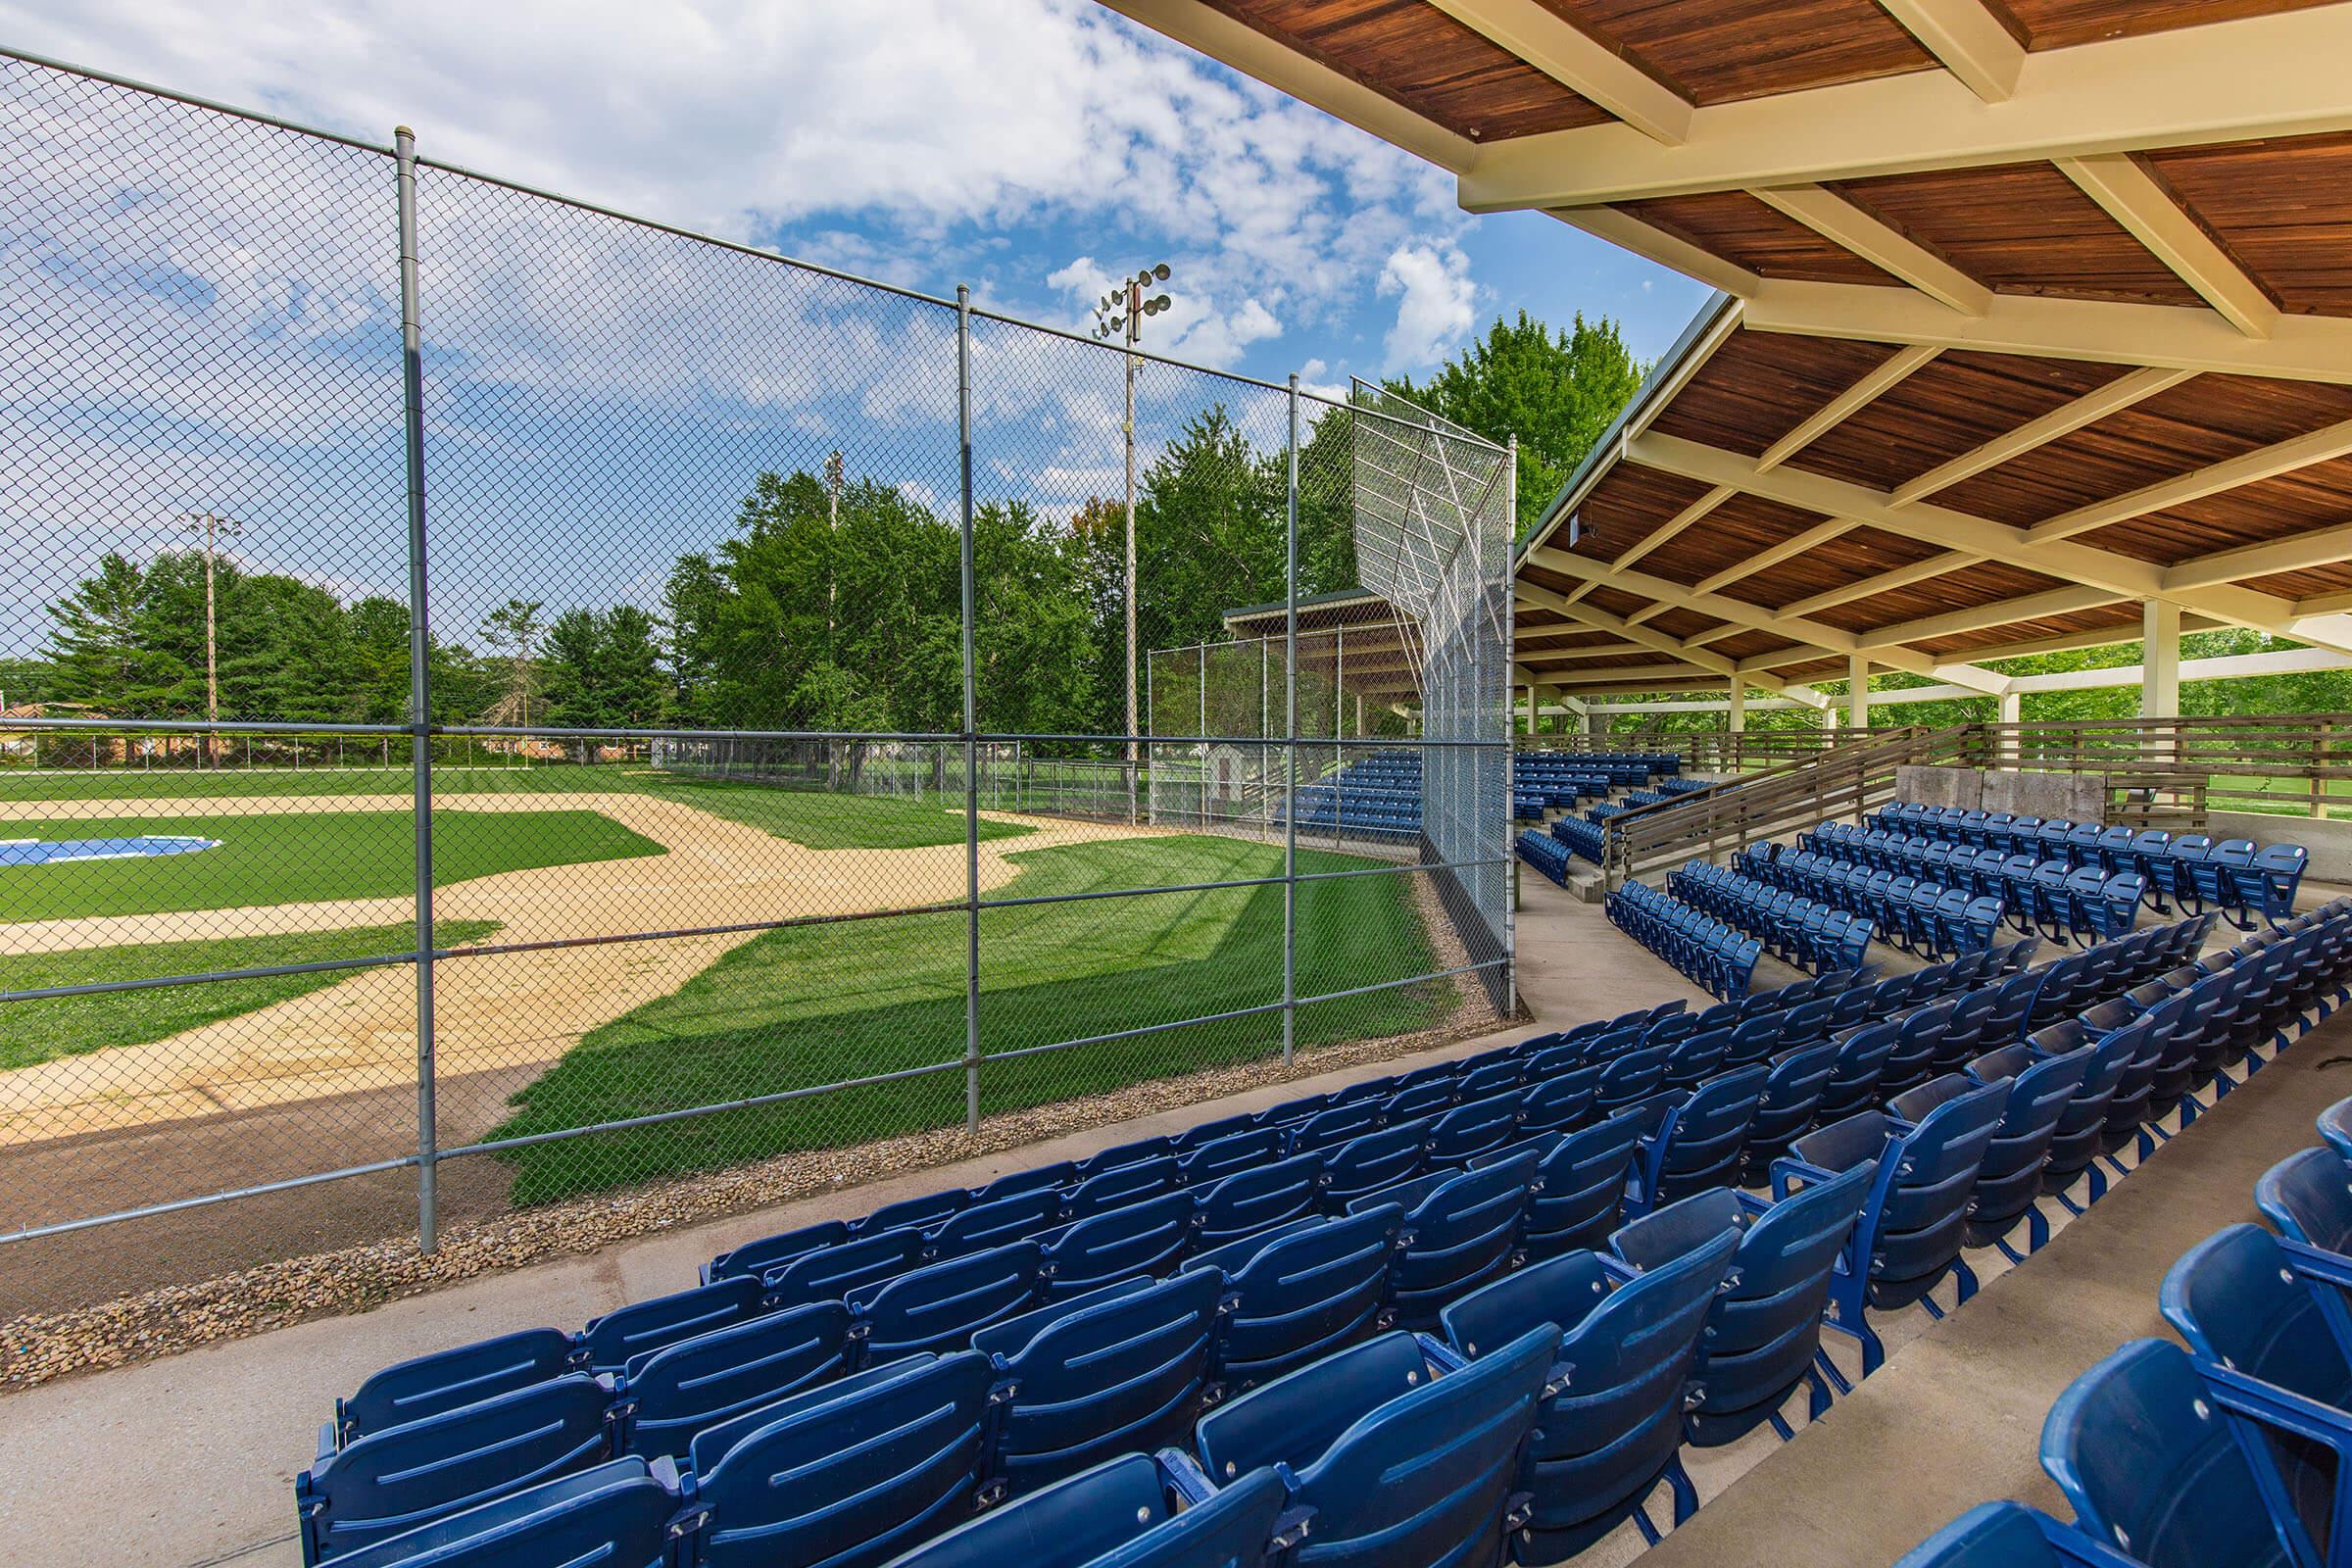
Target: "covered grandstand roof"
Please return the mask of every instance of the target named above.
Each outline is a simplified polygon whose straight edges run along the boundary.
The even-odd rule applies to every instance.
[[[1538,209],[1722,289],[1522,547],[1516,575],[1516,673],[1577,696],[1741,683],[1819,702],[1804,682],[1868,664],[1997,691],[1984,659],[2139,637],[2145,602],[2177,606],[2186,628],[2237,624],[2352,654],[2352,3],[2227,0],[1107,0],[1116,9],[1449,169],[1469,210]]]

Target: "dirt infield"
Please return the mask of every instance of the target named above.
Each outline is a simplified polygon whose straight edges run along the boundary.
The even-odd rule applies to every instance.
[[[813,850],[680,803],[637,793],[586,793],[466,797],[451,808],[472,811],[595,810],[663,846],[665,855],[506,872],[441,888],[434,906],[441,919],[500,921],[496,943],[528,943],[869,912],[960,900],[966,886],[963,843],[910,849]],[[0,1146],[18,1146],[308,1102],[372,1096],[414,1084],[416,974],[408,964],[362,971],[323,990],[149,1043],[52,1060],[0,1075]],[[677,988],[758,931],[448,959],[436,967],[436,1064],[442,1077],[504,1076],[559,1058],[587,1032]],[[389,924],[411,918],[414,906],[403,897],[0,925],[0,953],[28,953]],[[107,804],[110,815],[191,817],[411,808],[405,796],[183,798]],[[980,889],[992,892],[1018,873],[1008,856],[1050,846],[1150,835],[1152,830],[984,813],[1039,832],[979,845]],[[479,1136],[503,1109],[502,1096],[458,1096],[448,1104],[442,1137],[452,1143]],[[55,815],[44,803],[0,803],[0,821]]]

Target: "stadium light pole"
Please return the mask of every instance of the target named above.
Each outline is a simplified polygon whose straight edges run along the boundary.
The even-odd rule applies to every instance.
[[[208,723],[217,727],[207,733],[206,756],[216,768],[219,764],[219,689],[217,660],[217,616],[216,566],[219,539],[223,535],[232,538],[241,536],[243,524],[210,512],[183,514],[178,521],[185,532],[202,535],[205,571],[205,628]]]
[[[1172,270],[1163,262],[1141,271],[1097,302],[1095,336],[1100,342],[1120,334],[1125,340],[1124,474],[1126,679],[1125,686],[1126,771],[1125,778],[1130,823],[1138,821],[1138,612],[1135,510],[1135,390],[1143,318],[1169,309],[1173,301],[1164,292],[1147,299],[1145,289],[1169,279]]]

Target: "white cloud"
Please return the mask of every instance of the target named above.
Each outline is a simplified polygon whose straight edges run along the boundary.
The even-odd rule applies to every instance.
[[[1329,366],[1320,358],[1310,358],[1301,365],[1298,372],[1301,391],[1334,402],[1344,403],[1349,400],[1352,388],[1345,382],[1326,379],[1329,374]]]
[[[1396,318],[1385,340],[1387,368],[1393,371],[1416,368],[1435,362],[1468,334],[1474,324],[1477,289],[1469,274],[1469,259],[1454,245],[1416,242],[1399,245],[1389,257],[1379,277],[1378,294],[1398,299]]]

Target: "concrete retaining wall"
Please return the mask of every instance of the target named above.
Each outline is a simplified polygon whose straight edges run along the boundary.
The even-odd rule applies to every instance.
[[[2248,839],[2260,845],[2283,842],[2304,846],[2312,855],[2306,876],[2328,882],[2352,882],[2352,821],[2321,819],[2293,815],[2209,811],[2205,833],[2217,842],[2227,838]]]
[[[2070,774],[1904,765],[1897,768],[1896,791],[1898,798],[1911,803],[2079,820],[2104,818],[2104,789],[2097,778]]]

